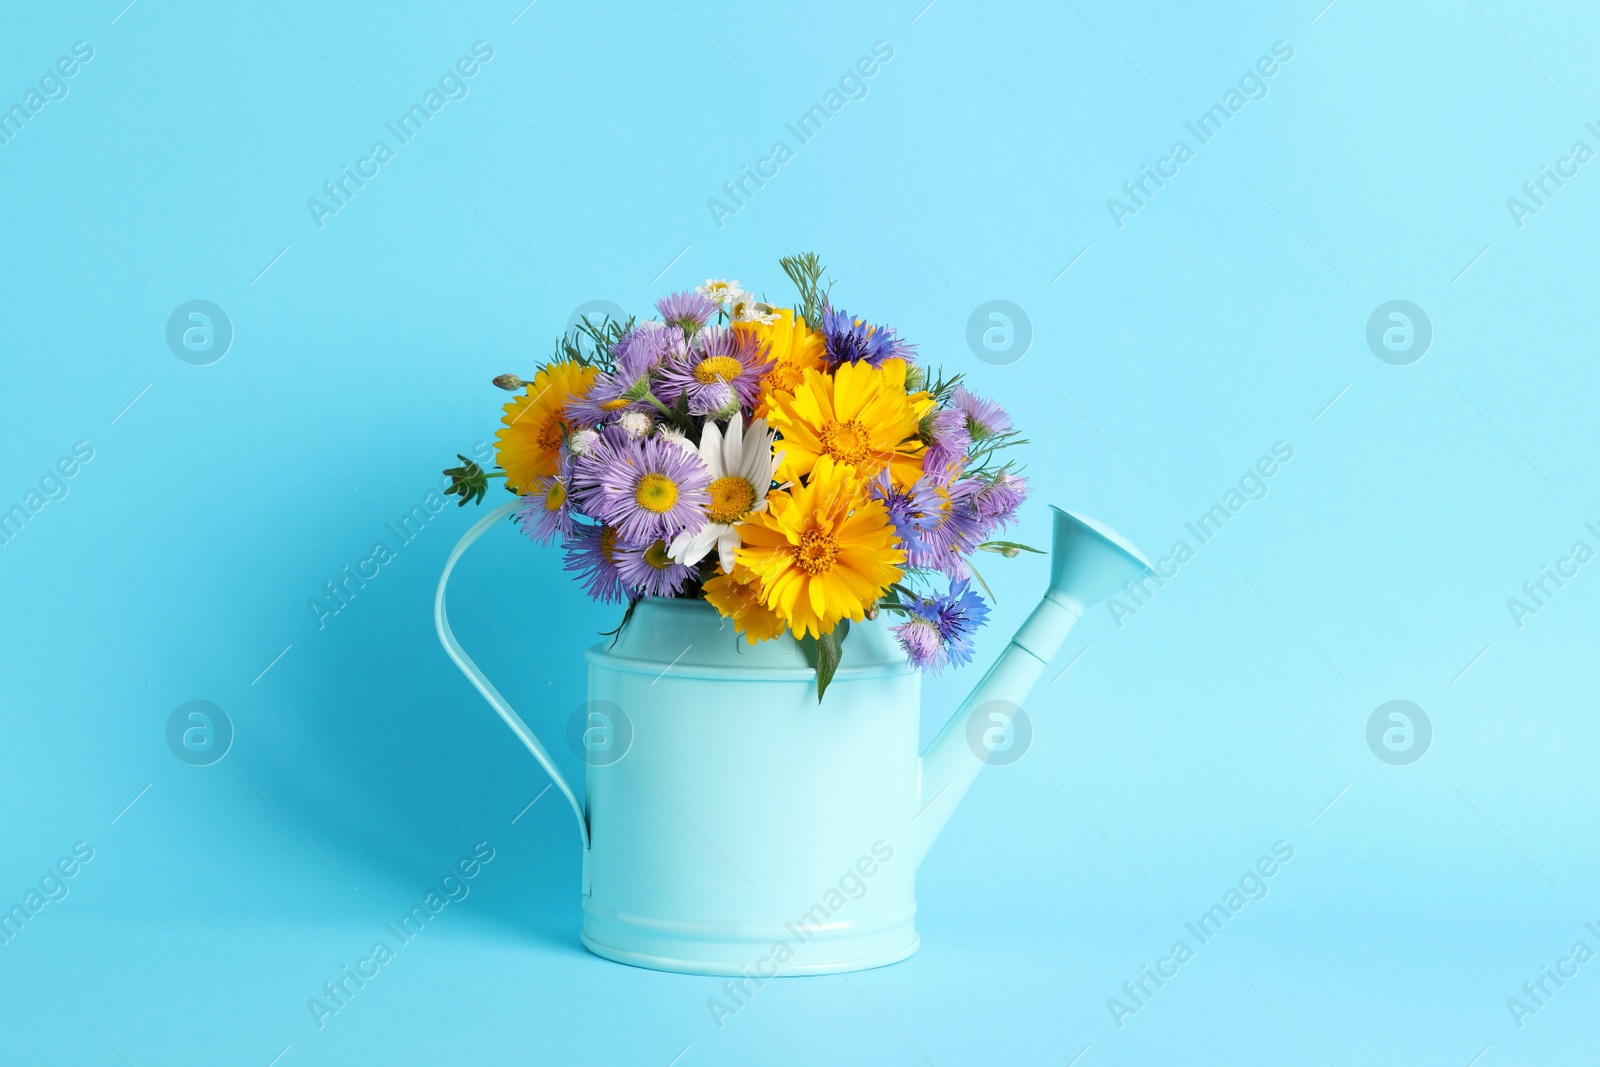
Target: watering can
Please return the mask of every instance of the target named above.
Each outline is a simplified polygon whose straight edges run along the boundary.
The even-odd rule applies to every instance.
[[[909,666],[883,619],[853,625],[831,684],[819,703],[814,668],[790,633],[751,647],[708,603],[697,599],[643,598],[613,644],[588,649],[588,702],[574,714],[570,735],[581,738],[587,773],[582,802],[543,744],[460,647],[449,627],[444,598],[451,573],[466,548],[518,505],[514,501],[485,516],[460,540],[447,561],[435,597],[435,627],[448,654],[553,779],[575,816],[582,847],[583,945],[600,957],[645,968],[764,981],[775,976],[848,972],[897,962],[916,952],[915,871],[984,765],[1009,761],[1027,721],[1020,706],[1083,612],[1151,571],[1145,558],[1119,534],[1092,520],[1055,508],[1049,588],[1003,652],[926,750],[919,757],[920,674]]]

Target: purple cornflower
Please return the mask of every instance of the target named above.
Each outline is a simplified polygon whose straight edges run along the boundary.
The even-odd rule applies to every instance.
[[[959,474],[972,439],[968,426],[967,415],[962,411],[953,408],[938,411],[929,419],[927,432],[924,436],[927,446],[923,458],[923,472],[940,483],[947,483]]]
[[[915,353],[915,345],[900,340],[892,328],[874,325],[853,317],[848,312],[830,307],[824,309],[822,325],[827,361],[834,366],[847,362],[864,362],[877,367],[886,359],[899,358],[911,361]]]
[[[588,595],[603,603],[620,602],[624,597],[624,587],[618,569],[618,532],[610,526],[584,524],[575,526],[573,532],[564,539],[565,560],[564,570],[581,572],[579,579]]]
[[[739,405],[747,409],[753,407],[763,377],[770,368],[771,360],[766,344],[751,330],[715,327],[708,327],[695,336],[687,352],[675,355],[660,370],[658,397],[668,405],[676,404],[680,396],[687,396],[689,413],[699,416],[725,411],[737,399]]]
[[[634,592],[650,596],[665,597],[675,596],[696,570],[692,567],[674,562],[667,553],[666,541],[658,539],[647,546],[618,544],[615,552],[620,579]]]
[[[654,305],[666,324],[681,328],[686,335],[691,335],[718,311],[718,304],[705,295],[690,291],[683,291],[670,294],[659,299]]]
[[[654,435],[645,439],[625,440],[593,466],[596,489],[585,496],[585,509],[606,524],[614,526],[623,543],[647,546],[659,539],[669,542],[681,532],[696,533],[705,524],[710,476],[705,464],[696,453]]]
[[[957,386],[952,396],[952,409],[961,411],[965,415],[967,427],[972,440],[978,441],[987,437],[1008,432],[1012,429],[1012,422],[1009,416],[998,403],[978,397],[963,386]]]
[[[981,530],[980,537],[985,538],[1012,520],[1017,510],[1028,495],[1028,485],[1026,480],[1003,470],[990,481],[980,487],[971,497],[971,506]]]
[[[973,654],[972,635],[987,622],[989,609],[967,580],[963,579],[952,583],[944,596],[913,596],[902,602],[908,613],[907,622],[891,627],[911,663],[920,669],[937,671],[946,666],[959,666],[970,661]]]

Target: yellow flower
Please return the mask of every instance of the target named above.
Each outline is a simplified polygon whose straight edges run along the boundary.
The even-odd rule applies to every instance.
[[[825,370],[825,344],[821,333],[810,328],[790,309],[776,309],[777,321],[767,325],[753,322],[736,324],[735,330],[751,333],[767,345],[772,364],[761,383],[753,417],[765,417],[770,409],[769,394],[776,392],[791,392],[803,382],[805,370]]]
[[[858,472],[826,455],[817,460],[806,485],[769,494],[767,511],[751,516],[741,529],[743,543],[737,554],[737,565],[749,568],[759,579],[760,599],[797,637],[808,633],[817,636],[831,632],[842,618],[860,621],[866,612],[902,574],[905,552],[896,546],[895,533],[884,504],[870,497]]]
[[[776,637],[783,632],[784,624],[775,612],[760,601],[759,578],[747,568],[736,564],[731,574],[719,572],[717,576],[705,582],[703,586],[705,598],[720,614],[732,620],[737,633],[743,634],[750,645]]]
[[[568,403],[587,394],[599,371],[570,361],[558,361],[541,369],[522,395],[504,406],[503,428],[497,432],[497,456],[509,486],[518,493],[526,492],[538,477],[557,475],[559,464],[558,450],[565,433],[573,429],[565,410]]]
[[[792,393],[774,393],[767,423],[780,434],[784,460],[775,477],[781,482],[806,475],[823,456],[854,467],[863,478],[870,478],[888,466],[895,483],[908,487],[919,477],[924,446],[918,435],[919,421],[935,402],[927,392],[908,394],[905,388],[906,364],[902,359],[888,359],[879,368],[863,363],[843,363],[831,375],[807,369],[802,383]]]

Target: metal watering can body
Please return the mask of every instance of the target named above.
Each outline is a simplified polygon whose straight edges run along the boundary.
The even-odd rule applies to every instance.
[[[1112,530],[1056,509],[1050,589],[1027,621],[926,751],[918,755],[920,680],[890,635],[886,618],[852,626],[836,676],[819,704],[815,676],[798,642],[788,634],[751,647],[704,601],[648,598],[640,602],[615,644],[590,649],[587,718],[598,744],[589,744],[582,804],[539,740],[454,641],[443,605],[448,578],[462,551],[515,504],[484,517],[452,552],[435,597],[435,618],[445,649],[554,779],[576,814],[584,850],[584,944],[599,956],[652,969],[757,978],[850,971],[896,962],[916,952],[915,877],[917,868],[989,756],[980,739],[990,723],[1010,721],[1083,610],[1150,570],[1136,550]]]

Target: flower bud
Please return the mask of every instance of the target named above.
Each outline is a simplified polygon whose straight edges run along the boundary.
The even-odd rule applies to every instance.
[[[531,384],[514,374],[507,373],[496,376],[492,381],[495,386],[506,391],[517,391]]]

